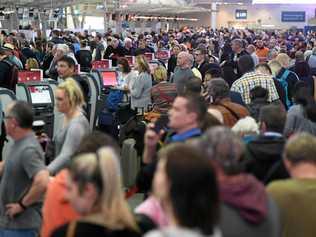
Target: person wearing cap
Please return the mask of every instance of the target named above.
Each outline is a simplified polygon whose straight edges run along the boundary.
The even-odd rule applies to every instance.
[[[23,65],[20,59],[15,56],[13,50],[14,52],[14,45],[13,45],[9,43],[5,43],[3,47],[4,51],[5,50],[7,57],[8,55],[8,60],[9,60],[18,67],[19,70],[23,70]]]

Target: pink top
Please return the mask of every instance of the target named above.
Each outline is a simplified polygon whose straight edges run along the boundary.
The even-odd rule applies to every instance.
[[[168,220],[166,215],[159,201],[159,200],[152,196],[151,196],[148,198],[135,209],[135,213],[139,214],[143,214],[147,216],[153,220],[160,228],[168,226]]]

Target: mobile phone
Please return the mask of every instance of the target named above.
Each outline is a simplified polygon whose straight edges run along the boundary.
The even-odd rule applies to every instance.
[[[168,115],[161,115],[155,123],[154,127],[153,128],[153,129],[158,135],[161,130],[166,130],[168,129],[168,125],[169,121]]]

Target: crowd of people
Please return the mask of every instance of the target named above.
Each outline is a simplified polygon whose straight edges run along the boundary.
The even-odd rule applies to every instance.
[[[93,36],[87,31],[80,33],[53,31],[48,39],[38,37],[33,41],[27,40],[23,34],[18,32],[9,33],[2,31],[0,38],[0,86],[15,91],[17,70],[42,69],[46,78],[51,78],[59,83],[54,94],[58,111],[64,115],[62,126],[46,147],[44,152],[32,130],[33,120],[32,106],[22,101],[12,102],[4,111],[3,119],[6,135],[14,141],[7,146],[0,165],[0,237],[29,237],[132,236],[165,237],[177,236],[200,237],[206,236],[221,237],[254,236],[311,237],[316,235],[316,228],[313,223],[316,210],[313,204],[316,199],[316,84],[316,32],[303,33],[297,30],[277,31],[260,31],[228,29],[192,28],[184,27],[175,31],[115,34],[110,31]],[[142,149],[142,166],[135,181],[138,191],[144,193],[144,201],[132,211],[128,206],[122,183],[120,148],[115,137],[96,131],[91,131],[86,115],[85,103],[90,95],[88,85],[76,71],[78,63],[82,72],[90,73],[93,62],[109,58],[119,74],[117,89],[126,92],[132,110],[141,111],[142,119],[147,123],[146,131],[140,139],[144,141]],[[151,53],[157,56],[159,51],[170,51],[170,57],[155,59],[154,64],[146,59],[145,54]],[[135,63],[131,64],[125,56],[135,56]]]

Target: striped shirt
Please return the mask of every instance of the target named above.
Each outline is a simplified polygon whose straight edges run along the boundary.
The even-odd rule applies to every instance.
[[[239,92],[240,93],[245,104],[250,104],[251,102],[250,94],[250,90],[257,86],[260,86],[268,90],[269,95],[268,98],[268,102],[272,102],[279,99],[279,97],[278,93],[274,84],[273,78],[270,76],[253,71],[251,72],[245,73],[243,76],[234,82],[231,88],[231,91]]]

